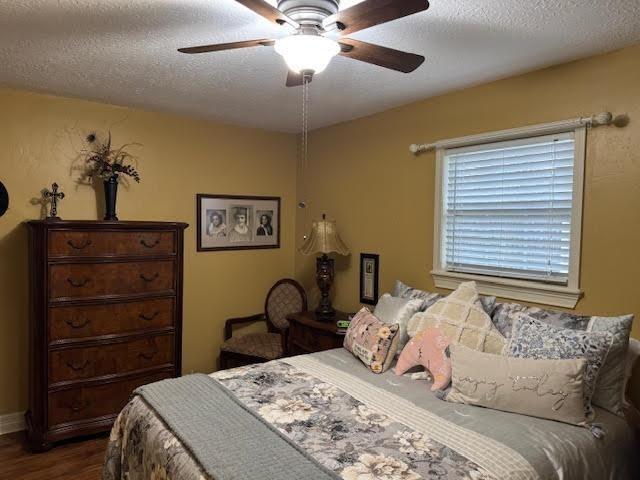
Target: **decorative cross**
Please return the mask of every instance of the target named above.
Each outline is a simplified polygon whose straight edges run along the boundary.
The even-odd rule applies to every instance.
[[[48,218],[49,219],[59,220],[59,217],[57,215],[57,202],[65,198],[65,194],[62,192],[58,192],[59,187],[57,183],[52,183],[52,191],[45,189],[43,192],[43,194],[46,199],[50,199],[51,205],[50,214]]]

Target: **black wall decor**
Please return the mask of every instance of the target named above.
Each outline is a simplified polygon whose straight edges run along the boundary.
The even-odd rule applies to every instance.
[[[380,260],[378,254],[360,253],[360,302],[364,304],[373,305],[377,303],[379,294],[378,290],[379,276],[379,264]]]
[[[1,181],[0,184],[0,217],[4,215],[8,208],[9,204],[9,196],[7,191],[3,183]]]

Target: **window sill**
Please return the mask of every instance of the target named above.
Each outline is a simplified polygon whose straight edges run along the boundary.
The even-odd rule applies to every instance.
[[[436,287],[453,290],[457,288],[461,283],[468,281],[475,281],[481,294],[488,295],[534,303],[574,309],[582,295],[580,290],[562,286],[543,284],[535,282],[479,275],[433,270],[432,274]]]

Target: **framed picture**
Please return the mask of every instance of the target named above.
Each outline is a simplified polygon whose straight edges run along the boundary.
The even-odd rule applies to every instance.
[[[375,254],[371,254],[361,253],[360,258],[360,302],[366,304],[374,305],[377,303],[379,292],[378,293],[379,270],[379,255]]]
[[[206,251],[258,249],[267,249],[280,248],[280,197],[241,196],[197,194],[197,251]]]

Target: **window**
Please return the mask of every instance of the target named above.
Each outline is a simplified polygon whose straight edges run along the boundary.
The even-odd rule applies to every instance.
[[[439,188],[436,201],[436,245],[434,256],[434,276],[438,287],[453,288],[462,281],[475,279],[484,293],[561,306],[575,306],[580,295],[578,288],[585,130],[580,128],[567,132],[488,143],[482,142],[457,148],[439,148],[438,153]]]

